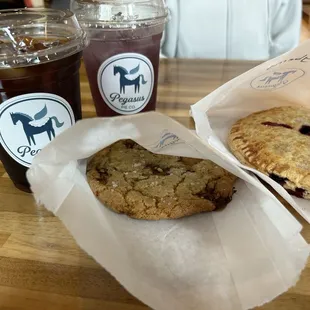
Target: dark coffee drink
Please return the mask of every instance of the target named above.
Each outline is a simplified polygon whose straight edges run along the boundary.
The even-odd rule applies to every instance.
[[[63,59],[44,64],[22,68],[10,69],[0,69],[0,104],[11,98],[26,94],[41,93],[55,94],[66,100],[72,108],[75,120],[81,119],[81,105],[79,81],[79,72],[81,53],[76,54]],[[29,190],[29,184],[25,176],[27,170],[27,166],[20,165],[16,160],[12,158],[2,145],[0,147],[0,157],[7,171],[15,185],[22,190]],[[39,149],[31,149],[29,145],[28,152],[33,151],[33,158]],[[31,101],[25,102],[22,104],[32,104]],[[20,121],[23,125],[23,120]]]
[[[81,119],[81,107],[79,73],[82,49],[86,43],[85,32],[78,28],[73,13],[53,10],[19,10],[20,19],[16,20],[16,11],[6,11],[0,14],[0,30],[3,13],[6,18],[15,17],[11,27],[14,31],[2,30],[0,44],[0,159],[16,187],[25,191],[29,191],[29,184],[26,178],[26,172],[36,154],[56,136],[74,124],[76,120]],[[35,14],[35,20],[39,17],[47,17],[46,21],[36,24],[31,15]],[[73,25],[61,23],[73,19]],[[54,20],[49,22],[52,13]],[[26,17],[25,22],[21,17]]]

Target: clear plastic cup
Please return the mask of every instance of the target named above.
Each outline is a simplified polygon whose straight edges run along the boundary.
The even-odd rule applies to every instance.
[[[63,11],[48,9],[22,9],[18,10],[6,10],[0,11],[0,139],[1,143],[0,152],[0,158],[5,168],[15,185],[22,190],[29,191],[29,184],[26,178],[26,171],[30,165],[35,155],[57,135],[74,124],[76,120],[81,119],[81,110],[79,69],[83,49],[88,43],[85,31],[80,26],[73,13],[67,10]]]
[[[87,30],[90,40],[90,44],[84,51],[84,60],[90,84],[92,94],[98,116],[108,116],[133,114],[151,110],[155,110],[156,104],[160,44],[168,13],[164,0],[73,0],[72,9],[75,13],[82,27]]]

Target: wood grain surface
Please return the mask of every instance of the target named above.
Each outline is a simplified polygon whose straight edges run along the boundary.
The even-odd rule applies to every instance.
[[[57,218],[40,206],[36,206],[31,195],[22,192],[15,189],[1,164],[0,165],[0,310],[32,310],[36,309],[57,310],[142,310],[148,308],[132,296],[110,275],[77,246],[74,240]],[[227,81],[255,66],[256,62],[216,61],[198,60],[165,60],[161,62],[160,68],[158,102],[158,110],[174,118],[191,129],[194,125],[188,114],[190,106]],[[270,303],[257,309],[262,310],[305,310],[310,309],[310,265],[309,262],[297,285],[289,291]],[[95,113],[84,66],[81,67],[81,85],[84,117],[93,117]],[[304,226],[303,236],[310,243],[310,227],[292,208],[286,206]]]

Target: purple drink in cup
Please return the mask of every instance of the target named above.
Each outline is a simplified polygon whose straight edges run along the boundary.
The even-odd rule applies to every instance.
[[[92,1],[82,0],[75,0],[72,7],[82,27],[87,30],[90,40],[90,45],[84,50],[84,60],[90,84],[92,94],[98,116],[128,115],[151,110],[155,110],[156,105],[160,44],[167,16],[167,9],[163,0],[104,0],[96,0]]]

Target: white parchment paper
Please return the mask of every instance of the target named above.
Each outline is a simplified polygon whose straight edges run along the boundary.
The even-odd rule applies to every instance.
[[[194,133],[168,117],[155,112],[132,116],[107,119],[100,118],[80,121],[76,125],[59,136],[40,152],[29,171],[28,176],[35,198],[61,219],[81,247],[114,276],[135,296],[154,309],[163,310],[206,310],[238,310],[249,309],[271,300],[295,284],[306,262],[310,248],[300,234],[301,226],[270,192],[253,176],[211,152],[207,144]],[[178,220],[148,221],[134,220],[124,215],[115,214],[98,202],[89,187],[85,177],[86,159],[99,150],[121,139],[130,138],[151,151],[157,153],[210,159],[240,177],[236,184],[237,191],[231,203],[222,211],[202,214]]]
[[[258,111],[268,109],[279,106],[296,106],[300,105],[310,108],[310,41],[306,41],[305,43],[294,50],[279,57],[271,60],[249,71],[227,83],[191,107],[192,114],[195,120],[197,133],[210,146],[213,151],[228,163],[253,172],[269,184],[285,199],[310,223],[310,201],[292,196],[281,186],[270,178],[256,170],[241,164],[230,151],[227,144],[227,138],[233,124],[241,118]]]

